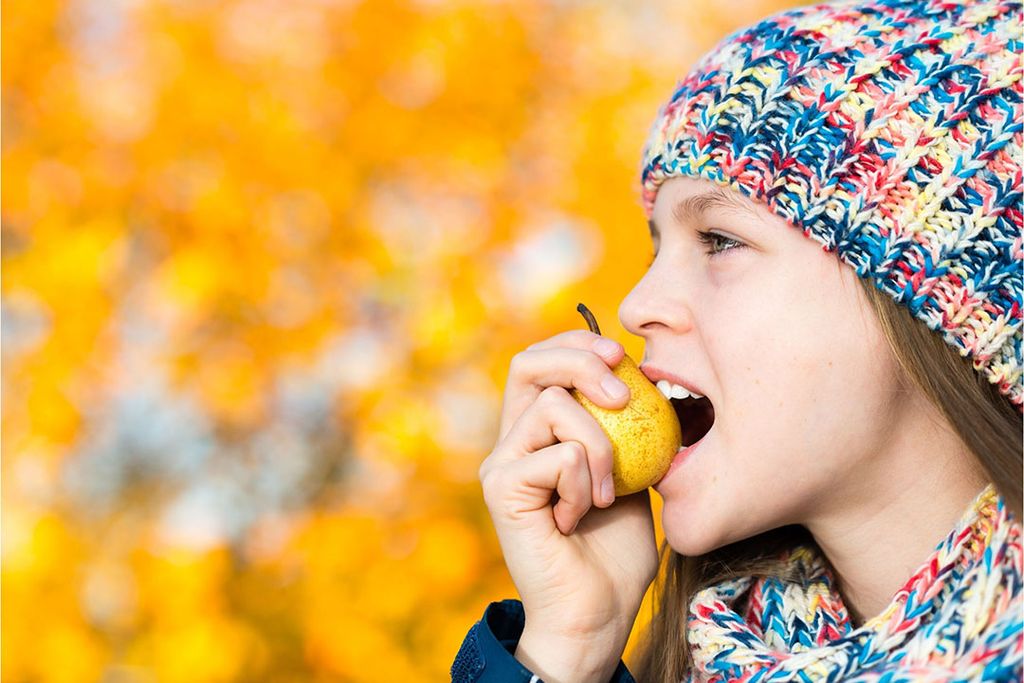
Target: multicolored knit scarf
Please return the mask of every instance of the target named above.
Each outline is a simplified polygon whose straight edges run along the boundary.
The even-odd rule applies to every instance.
[[[948,535],[892,599],[886,610],[856,629],[840,596],[833,589],[835,578],[817,550],[804,545],[789,554],[788,561],[801,571],[801,582],[746,578],[729,580],[698,592],[690,603],[688,637],[695,664],[689,682],[850,681],[896,683],[906,681],[1020,681],[1024,675],[1024,604],[1021,526],[991,484],[977,496]]]

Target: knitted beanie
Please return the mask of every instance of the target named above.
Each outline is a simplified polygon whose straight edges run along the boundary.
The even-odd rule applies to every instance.
[[[1022,157],[1024,145],[1021,2],[1006,0],[864,0],[821,4],[779,13],[725,38],[683,79],[661,109],[644,148],[642,178],[644,210],[650,219],[659,184],[673,176],[701,177],[759,200],[905,307],[965,357],[1016,406],[1024,412],[1022,377]]]

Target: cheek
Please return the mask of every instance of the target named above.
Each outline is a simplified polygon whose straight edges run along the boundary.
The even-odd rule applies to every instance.
[[[789,295],[797,303],[788,315],[780,314],[776,336],[764,338],[765,354],[776,362],[776,366],[764,368],[772,374],[763,381],[772,383],[773,395],[762,396],[763,410],[774,425],[760,425],[774,433],[774,438],[765,437],[779,448],[788,447],[784,456],[795,467],[804,466],[807,478],[816,481],[846,473],[870,456],[870,448],[886,431],[888,405],[897,383],[896,364],[883,333],[852,272],[837,271],[831,262],[813,274],[819,286],[794,289]],[[813,468],[806,466],[811,460],[817,464]]]
[[[790,326],[801,328],[801,352],[794,365],[795,371],[814,380],[816,386],[815,397],[830,402],[839,401],[851,403],[875,394],[895,377],[891,349],[855,274],[846,265],[839,268],[829,262],[827,267],[819,268],[816,274],[820,287],[808,289],[803,302],[804,315],[791,317]]]
[[[841,271],[831,260],[815,252],[803,264],[794,263],[764,281],[742,288],[742,297],[721,295],[706,312],[705,341],[711,355],[722,400],[723,436],[738,448],[754,441],[777,467],[790,460],[800,461],[832,445],[851,453],[862,424],[876,420],[885,394],[890,390],[894,375],[890,349],[853,273]]]
[[[863,378],[877,367],[888,350],[885,340],[853,272],[845,265],[840,266],[809,244],[798,243],[808,253],[794,255],[794,260],[780,263],[773,272],[745,287],[742,300],[724,302],[715,312],[717,328],[725,332],[717,341],[739,363],[732,364],[739,370],[738,381],[747,381],[750,388],[767,385],[780,400],[810,395],[819,399],[822,393],[840,392],[850,375]],[[740,313],[731,316],[722,312],[732,310]]]
[[[804,327],[809,322],[804,315],[796,315],[777,288],[770,292],[762,288],[745,288],[743,297],[719,297],[715,306],[706,312],[707,324],[702,325],[704,339],[725,407],[734,410],[742,408],[745,413],[749,402],[760,404],[761,409],[784,409],[785,397],[791,395],[791,384],[806,379],[806,374],[797,368],[804,365],[808,346],[814,348],[815,342],[808,338]],[[755,414],[734,415],[746,419],[755,418]]]

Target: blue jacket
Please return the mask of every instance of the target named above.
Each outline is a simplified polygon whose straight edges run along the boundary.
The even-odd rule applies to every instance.
[[[525,624],[525,617],[522,604],[519,600],[506,599],[500,602],[493,602],[487,607],[481,620],[475,623],[466,636],[451,668],[452,683],[544,683],[541,679],[513,657]],[[621,659],[609,683],[636,683]]]

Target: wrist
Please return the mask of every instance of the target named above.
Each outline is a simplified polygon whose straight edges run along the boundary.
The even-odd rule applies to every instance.
[[[629,633],[621,634],[553,637],[549,631],[541,632],[531,631],[528,626],[522,632],[514,657],[546,683],[604,683],[610,680],[620,661]]]

